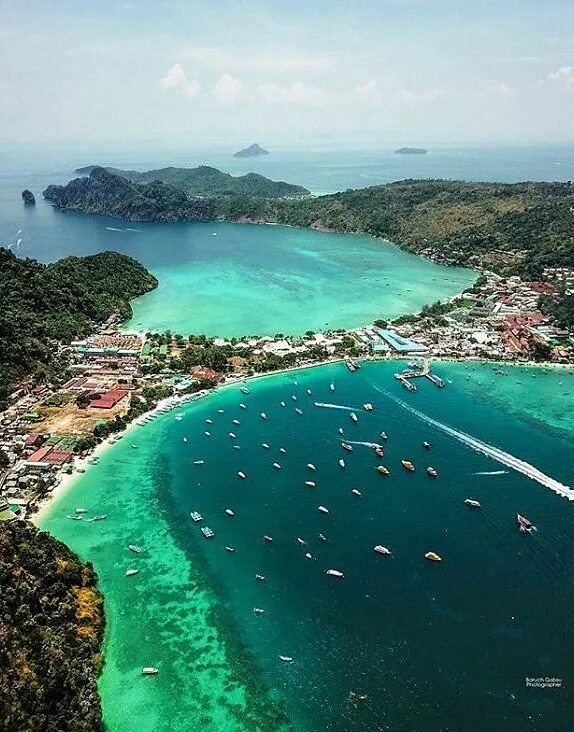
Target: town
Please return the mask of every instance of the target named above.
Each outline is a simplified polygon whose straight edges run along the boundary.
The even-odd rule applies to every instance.
[[[506,278],[484,271],[473,287],[447,301],[423,308],[420,314],[401,316],[390,323],[378,319],[372,326],[293,337],[281,334],[228,339],[164,334],[122,332],[120,318],[114,317],[95,329],[90,338],[59,346],[65,369],[60,383],[23,382],[11,398],[10,406],[0,416],[0,520],[11,520],[32,513],[40,501],[71,473],[82,472],[99,458],[90,453],[102,440],[116,441],[132,420],[142,425],[153,409],[168,410],[185,401],[203,396],[210,389],[264,373],[347,359],[425,358],[425,366],[418,371],[427,376],[429,360],[456,359],[527,363],[574,364],[573,332],[553,325],[540,308],[541,298],[551,297],[557,286],[568,293],[574,291],[574,271],[563,268],[547,269],[544,281],[526,282],[515,276]],[[413,376],[411,360],[409,373],[396,375],[406,388],[417,388],[408,380]],[[438,386],[443,386],[440,377],[431,377]]]

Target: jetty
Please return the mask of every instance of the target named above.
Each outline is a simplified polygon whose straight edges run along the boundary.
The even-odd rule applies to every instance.
[[[418,387],[413,381],[414,379],[421,378],[426,378],[439,388],[443,388],[445,384],[444,380],[431,372],[430,362],[430,358],[423,358],[422,368],[406,370],[400,373],[396,373],[394,376],[408,391],[416,391]]]

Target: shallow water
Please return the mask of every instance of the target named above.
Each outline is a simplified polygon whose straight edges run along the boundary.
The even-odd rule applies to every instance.
[[[108,452],[47,514],[42,525],[96,565],[109,617],[101,691],[109,730],[270,729],[281,726],[284,712],[295,730],[446,729],[523,731],[567,728],[573,698],[568,683],[574,639],[567,620],[573,600],[574,504],[416,417],[387,395],[394,396],[442,424],[463,431],[528,462],[566,485],[574,485],[571,458],[574,434],[566,420],[557,426],[552,407],[530,414],[534,391],[544,406],[557,386],[529,369],[513,369],[503,378],[487,365],[436,364],[436,371],[450,382],[444,390],[425,382],[411,395],[392,378],[397,363],[368,364],[352,375],[340,364],[250,382],[248,396],[234,386],[134,430]],[[371,448],[356,443],[352,454],[341,451],[339,426],[349,442],[380,442],[379,431],[388,432],[384,462],[392,472],[385,480],[373,468],[378,462]],[[107,521],[89,524],[66,519],[79,506],[110,515]],[[524,677],[563,677],[563,689],[527,689]],[[200,511],[217,536],[207,542],[188,516],[191,510]],[[539,528],[532,536],[523,536],[516,530],[516,511],[528,516]],[[564,411],[573,412],[572,374],[562,373]],[[347,410],[313,407],[314,400],[354,408],[360,421],[354,425]],[[524,402],[524,411],[505,408],[503,391]],[[145,664],[161,668],[158,677],[142,678],[138,673]],[[482,510],[472,512],[462,502],[468,495],[481,500]],[[428,563],[422,555],[431,549],[444,556],[443,564]],[[373,546],[379,542],[394,551],[391,559],[374,554]],[[412,459],[417,469],[412,475],[400,468],[401,458]],[[324,575],[328,567],[345,572],[342,582]],[[349,702],[349,691],[367,694],[366,702]],[[434,482],[424,472],[430,462],[440,473]],[[145,549],[138,557],[125,548],[130,541]],[[140,575],[124,578],[127,567],[141,567]],[[294,665],[280,664],[278,654],[293,656]],[[365,400],[376,406],[371,414],[360,409]],[[253,606],[267,610],[263,616],[253,615]],[[255,572],[267,576],[265,583],[254,580]],[[315,480],[316,488],[305,487],[304,480]]]

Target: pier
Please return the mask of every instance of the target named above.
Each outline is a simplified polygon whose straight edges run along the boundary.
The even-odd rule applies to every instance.
[[[401,373],[395,374],[395,378],[409,391],[416,391],[418,386],[412,381],[417,378],[426,378],[439,388],[443,388],[445,384],[444,380],[431,372],[429,358],[424,358],[422,369],[418,370],[406,370]]]

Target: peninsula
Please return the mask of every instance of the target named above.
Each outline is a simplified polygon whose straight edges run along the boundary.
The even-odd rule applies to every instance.
[[[269,151],[263,148],[256,143],[253,144],[234,153],[233,157],[238,158],[256,157],[268,155]]]

